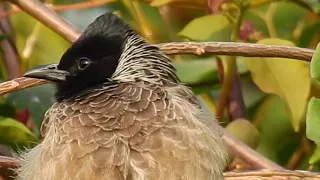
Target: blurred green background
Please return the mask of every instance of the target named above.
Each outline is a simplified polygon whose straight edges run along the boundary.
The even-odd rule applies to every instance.
[[[116,13],[150,43],[160,43],[176,41],[231,41],[293,46],[315,49],[320,38],[320,2],[311,0],[288,0],[284,1],[274,0],[181,0],[93,0],[89,1],[75,0],[52,0],[44,2],[56,8],[58,13],[76,27],[82,30],[98,16],[107,11]],[[236,59],[236,66],[239,74],[246,116],[240,119],[231,119],[226,110],[220,120],[222,125],[235,136],[271,160],[289,169],[307,169],[315,171],[319,171],[318,159],[320,150],[316,150],[317,141],[308,139],[306,128],[306,115],[308,103],[311,97],[320,97],[320,87],[310,78],[310,63],[291,59],[271,58],[251,58],[220,56],[213,56],[175,55],[170,57],[177,69],[178,75],[182,82],[192,87],[193,91],[203,99],[212,112],[216,113],[217,106],[222,86],[220,82],[217,61],[222,62],[225,69],[232,67],[232,61]],[[0,145],[0,154],[10,156],[9,149],[16,150],[34,146],[40,140],[39,130],[45,111],[54,103],[54,86],[47,84],[5,95],[0,100]],[[71,44],[24,12],[6,14],[1,12],[0,16],[2,20],[8,20],[12,26],[12,31],[2,35],[2,42],[10,38],[14,42],[12,46],[16,46],[19,68],[14,70],[21,74],[27,70],[38,65],[50,63],[57,63],[64,52]],[[0,65],[0,81],[7,81],[12,68],[8,70],[4,56],[8,52],[2,47],[2,57]],[[88,8],[90,3],[105,2],[98,6]],[[309,127],[310,132],[320,131],[318,126]],[[8,6],[13,11],[14,7]]]

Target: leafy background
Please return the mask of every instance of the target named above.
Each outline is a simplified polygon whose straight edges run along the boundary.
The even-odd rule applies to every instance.
[[[208,56],[178,55],[170,56],[177,69],[179,78],[185,83],[192,88],[195,93],[203,98],[210,109],[215,113],[222,88],[219,77],[219,68],[217,64],[221,62],[226,69],[236,68],[239,74],[246,114],[245,118],[237,119],[230,118],[226,110],[220,120],[222,125],[232,134],[269,159],[289,169],[306,169],[314,171],[320,171],[320,148],[316,148],[320,143],[320,103],[317,99],[320,95],[319,77],[320,71],[320,55],[316,53],[313,59],[312,63],[290,59],[276,58],[251,58],[220,56]],[[52,0],[45,2],[55,7],[61,7],[58,13],[79,29],[82,30],[99,15],[107,11],[115,12],[126,22],[143,36],[149,43],[156,43],[176,41],[228,41],[245,42],[315,48],[320,39],[320,2],[311,0],[210,0],[120,0],[108,1],[97,7],[74,9],[71,5],[86,3],[90,1],[76,0]],[[34,146],[40,140],[39,130],[45,111],[54,103],[54,86],[48,84],[5,95],[0,98],[0,149],[0,155],[11,156],[10,150],[15,151]],[[2,39],[13,38],[19,60],[19,70],[20,74],[33,67],[43,64],[59,62],[60,57],[71,44],[25,13],[19,12],[8,15],[0,14],[1,19],[8,18],[11,22],[13,31],[3,35]],[[0,65],[0,81],[8,80],[8,75],[12,69],[6,69],[3,56]],[[90,0],[94,2],[103,0]],[[3,50],[2,55],[7,52]]]

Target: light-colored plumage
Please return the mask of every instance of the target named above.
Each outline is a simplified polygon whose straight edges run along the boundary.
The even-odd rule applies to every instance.
[[[222,171],[226,163],[226,150],[220,136],[215,120],[204,114],[189,101],[184,98],[191,93],[186,87],[182,86],[160,89],[153,89],[140,84],[124,84],[109,91],[94,93],[87,99],[70,100],[55,104],[46,114],[46,118],[42,127],[41,132],[45,137],[42,143],[25,155],[19,179],[24,180],[60,180],[64,179],[95,180],[151,180],[155,179],[164,180],[215,180],[222,179]],[[200,121],[211,121],[213,126],[207,126]]]
[[[22,165],[17,171],[19,180],[218,180],[223,179],[222,173],[228,161],[228,154],[216,121],[212,116],[205,113],[201,110],[191,90],[185,86],[178,83],[174,69],[168,58],[153,46],[146,43],[136,35],[132,35],[128,40],[125,49],[120,58],[118,67],[111,78],[111,84],[106,83],[102,86],[71,98],[55,103],[47,112],[40,132],[45,139],[37,146],[19,157]],[[89,36],[84,34],[82,38]]]

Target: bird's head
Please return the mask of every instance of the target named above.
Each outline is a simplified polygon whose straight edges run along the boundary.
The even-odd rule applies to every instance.
[[[78,40],[74,42],[71,46],[63,55],[58,65],[56,64],[43,65],[30,70],[23,75],[26,77],[45,79],[54,82],[57,86],[57,91],[56,96],[58,100],[65,99],[83,92],[116,83],[136,83],[140,82],[161,85],[170,84],[174,84],[178,82],[178,78],[176,77],[175,70],[170,61],[158,48],[145,42],[141,37],[118,17],[110,13],[106,13],[97,18],[87,27]]]

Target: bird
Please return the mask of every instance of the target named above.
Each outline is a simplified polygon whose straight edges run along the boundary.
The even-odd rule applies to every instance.
[[[85,29],[78,39],[72,43],[62,56],[58,64],[51,64],[41,65],[25,72],[24,77],[49,80],[55,87],[55,103],[45,112],[43,121],[40,128],[41,142],[34,147],[21,152],[17,155],[20,165],[16,170],[16,179],[21,180],[217,180],[224,179],[223,173],[229,161],[229,152],[227,146],[222,137],[223,133],[217,120],[213,115],[203,110],[191,88],[183,84],[178,77],[173,63],[157,46],[149,43],[132,28],[119,17],[111,12],[106,12],[94,19]]]

